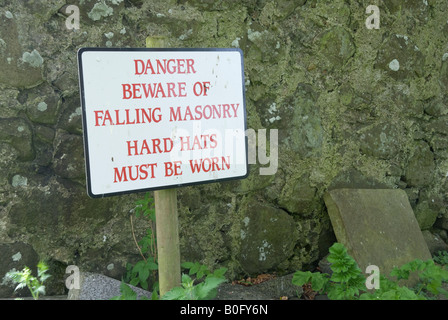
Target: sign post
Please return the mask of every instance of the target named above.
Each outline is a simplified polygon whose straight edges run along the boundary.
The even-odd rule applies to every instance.
[[[159,282],[159,290],[161,298],[167,292],[173,288],[180,285],[181,281],[180,260],[179,235],[178,226],[177,195],[176,189],[154,190],[156,221],[156,229],[158,260],[159,272],[158,270]]]
[[[155,190],[154,192],[156,223],[157,247],[159,272],[158,270],[159,282],[159,292],[161,297],[173,288],[180,285],[181,281],[179,236],[178,223],[177,192],[175,188],[169,188],[171,189]],[[147,37],[146,42],[147,48],[165,48],[164,38],[157,38]]]
[[[94,198],[154,190],[156,209],[156,226],[158,250],[160,296],[180,284],[180,260],[176,187],[245,178],[248,174],[246,127],[246,118],[243,58],[241,49],[178,49],[164,48],[163,39],[149,37],[146,48],[81,48],[78,52],[78,59],[82,108],[87,184],[87,193]]]

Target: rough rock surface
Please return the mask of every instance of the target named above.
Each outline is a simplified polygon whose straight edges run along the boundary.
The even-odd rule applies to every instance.
[[[380,29],[370,29],[365,26],[367,1],[270,0],[216,1],[180,0],[78,0],[20,1],[2,0],[0,6],[0,257],[11,258],[10,246],[18,242],[42,259],[50,261],[55,279],[62,279],[66,265],[77,265],[83,272],[97,272],[121,279],[127,262],[134,263],[140,258],[133,239],[129,215],[143,194],[133,194],[104,199],[89,199],[86,193],[82,139],[82,128],[76,53],[80,47],[145,47],[147,37],[165,37],[169,47],[240,47],[244,54],[247,108],[247,127],[253,129],[278,129],[278,169],[274,175],[260,175],[261,163],[253,164],[246,180],[181,188],[178,192],[182,260],[203,262],[211,268],[226,266],[231,278],[274,271],[288,273],[315,265],[335,239],[322,195],[336,184],[378,185],[405,190],[421,228],[444,235],[447,229],[448,119],[448,51],[447,2],[443,0],[425,1],[386,1],[380,6]],[[259,259],[263,238],[253,232],[265,230],[260,225],[246,224],[248,218],[266,225],[268,253],[262,263],[249,263]],[[134,221],[134,235],[141,240],[150,222],[140,217]],[[65,290],[63,282],[49,288],[49,294],[60,294]],[[79,8],[79,28],[74,28],[75,19],[69,5]],[[268,208],[258,217],[251,209],[255,203]],[[284,237],[273,237],[273,231],[286,225]],[[242,238],[242,231],[253,237]]]

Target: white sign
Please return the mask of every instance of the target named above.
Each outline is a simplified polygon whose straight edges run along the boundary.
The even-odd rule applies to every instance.
[[[243,59],[241,49],[124,49],[81,48],[78,55],[88,193],[92,197],[101,197],[124,193],[158,189],[247,177],[248,172],[247,151]]]

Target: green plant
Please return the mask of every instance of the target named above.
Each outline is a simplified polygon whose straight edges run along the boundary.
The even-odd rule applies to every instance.
[[[389,278],[383,277],[380,281],[380,288],[373,293],[365,293],[359,298],[364,299],[375,299],[379,300],[404,299],[409,300],[413,299],[418,300],[424,300],[431,299],[437,295],[442,294],[448,297],[448,291],[442,288],[442,283],[448,280],[448,271],[434,263],[435,262],[431,259],[424,261],[417,259],[398,267],[394,268],[391,272]],[[408,288],[405,286],[400,286],[396,283],[401,280],[408,280],[413,273],[417,274],[419,281],[414,288]],[[396,282],[392,281],[392,277],[396,277]]]
[[[37,277],[33,276],[31,270],[26,265],[22,271],[18,271],[12,270],[5,274],[5,282],[11,282],[19,284],[15,287],[15,291],[24,287],[28,287],[32,296],[34,300],[38,300],[40,294],[45,295],[45,290],[44,281],[51,276],[47,274],[48,270],[48,266],[41,260],[37,265],[37,269],[38,273]]]
[[[418,295],[415,291],[405,286],[400,286],[397,282],[393,281],[381,275],[380,278],[380,287],[372,292],[366,292],[360,295],[359,298],[361,300],[427,300],[422,295]]]
[[[176,287],[165,294],[162,298],[164,300],[205,300],[212,299],[216,296],[219,285],[227,281],[224,275],[227,270],[226,268],[221,268],[214,271],[213,273],[203,264],[187,262],[182,264],[182,267],[189,270],[188,274],[184,273],[182,275],[181,282],[182,282],[180,287]],[[200,282],[195,285],[195,280]],[[195,275],[195,278],[191,277]]]
[[[297,271],[294,275],[292,280],[293,284],[300,286],[307,284],[311,284],[312,289],[320,293],[326,293],[331,300],[342,299],[381,300],[423,300],[430,299],[440,294],[448,296],[448,292],[442,288],[442,283],[448,280],[448,271],[434,263],[432,259],[425,261],[416,259],[398,268],[393,269],[388,277],[381,275],[379,288],[373,291],[367,291],[365,284],[365,280],[360,269],[355,261],[347,252],[346,248],[341,243],[335,243],[330,249],[330,253],[327,259],[331,264],[332,275],[317,272],[313,273],[309,271]],[[413,273],[418,274],[419,282],[414,288],[409,288],[403,285],[399,285],[399,281],[404,280],[408,280]]]
[[[144,199],[136,201],[136,205],[135,212],[136,217],[144,217],[150,220],[150,226],[147,230],[146,235],[137,243],[137,247],[138,247],[143,259],[146,260],[145,255],[149,255],[156,264],[157,260],[157,247],[155,227],[156,221],[155,207],[154,200],[149,193],[146,193]],[[135,235],[133,231],[134,241],[135,239]],[[132,222],[132,215],[131,217],[131,224]]]
[[[299,286],[302,286],[308,283],[311,283],[312,289],[320,293],[327,293],[328,297],[333,300],[346,299],[356,299],[360,291],[364,289],[365,280],[362,275],[361,271],[354,259],[347,254],[347,250],[341,243],[336,243],[329,249],[330,253],[327,259],[331,263],[332,275],[324,273],[317,273],[298,271],[293,276],[292,283]]]
[[[127,272],[123,280],[128,283],[134,286],[141,286],[144,290],[149,290],[149,283],[153,281],[153,293],[158,286],[156,279],[158,267],[157,258],[157,248],[155,228],[155,213],[154,200],[148,192],[143,199],[136,201],[135,215],[139,218],[142,217],[149,219],[150,223],[150,227],[146,231],[146,235],[139,241],[136,240],[133,223],[132,214],[130,218],[133,237],[142,259],[134,265],[127,263]]]
[[[120,291],[121,295],[111,298],[111,300],[138,300],[137,297],[137,293],[124,282],[122,281],[121,285],[120,286]],[[149,299],[145,296],[143,296],[139,299],[142,300],[147,300]]]
[[[139,286],[145,290],[149,290],[149,284],[152,283],[152,300],[158,300],[158,288],[157,273],[158,269],[156,236],[155,227],[156,220],[154,200],[150,195],[150,193],[146,193],[143,199],[137,200],[134,213],[137,218],[143,217],[148,219],[150,223],[145,235],[140,241],[137,241],[134,230],[133,215],[130,216],[131,230],[134,241],[142,259],[134,264],[127,263],[126,268],[126,273],[123,278],[120,288],[121,295],[111,298],[114,300],[136,300],[135,292],[127,285]]]
[[[140,286],[144,289],[148,291],[149,287],[148,283],[151,275],[153,280],[155,280],[155,276],[153,273],[158,270],[158,265],[152,261],[148,261],[140,260],[135,265],[127,264],[127,272],[123,280],[128,283],[134,286]]]
[[[441,265],[447,265],[448,263],[448,252],[446,251],[438,251],[437,255],[434,256],[434,262],[435,262]]]

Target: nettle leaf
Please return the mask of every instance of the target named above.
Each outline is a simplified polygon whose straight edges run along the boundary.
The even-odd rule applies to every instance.
[[[182,274],[181,280],[182,284],[184,287],[191,286],[193,282],[192,278],[187,274]]]
[[[137,293],[133,290],[128,285],[123,282],[122,282],[120,286],[120,292],[121,292],[124,299],[127,300],[136,300],[137,298]]]
[[[140,272],[140,270],[144,269],[146,262],[143,260],[141,260],[139,261],[135,264],[133,268],[133,272]]]
[[[158,264],[152,261],[148,261],[146,264],[146,268],[149,270],[154,271],[158,270]]]
[[[209,271],[207,266],[203,265],[202,264],[197,273],[197,279],[201,279],[202,278],[206,275],[208,276],[211,275],[210,271]]]
[[[181,265],[182,267],[186,269],[190,269],[194,264],[193,262],[183,262]]]
[[[216,295],[215,289],[221,284],[227,280],[225,279],[213,277],[208,277],[205,281],[198,285],[197,286],[196,291],[197,297],[200,301],[201,300],[212,298],[213,295]]]
[[[139,273],[139,279],[141,283],[146,282],[147,278],[148,279],[150,272],[150,270],[146,268],[143,268]]]
[[[197,261],[196,263],[194,263],[192,267],[191,267],[189,271],[189,275],[191,275],[195,274],[199,271],[200,267],[200,265]]]
[[[134,278],[132,279],[131,279],[129,283],[134,286],[137,286],[139,283],[139,278]]]
[[[224,274],[227,272],[227,268],[223,267],[218,269],[213,272],[213,276],[220,278],[224,278]]]
[[[182,300],[183,297],[185,297],[185,289],[184,289],[180,287],[176,287],[167,292],[163,295],[162,300]]]

